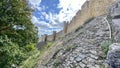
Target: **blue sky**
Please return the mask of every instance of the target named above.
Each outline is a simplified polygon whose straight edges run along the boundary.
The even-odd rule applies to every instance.
[[[35,11],[33,12],[31,21],[35,24],[34,25],[38,27],[39,33],[38,32],[39,36],[40,36],[44,34],[52,34],[53,30],[58,32],[63,29],[63,25],[64,21],[68,21],[72,20],[72,17],[74,17],[77,11],[80,10],[82,5],[86,0],[29,0],[30,5],[31,3],[31,9],[32,7]]]

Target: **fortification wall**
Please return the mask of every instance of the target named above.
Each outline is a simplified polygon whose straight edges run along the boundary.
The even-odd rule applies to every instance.
[[[56,39],[58,39],[62,37],[64,33],[63,32],[62,30],[56,34]]]
[[[52,35],[48,35],[47,37],[47,41],[53,41],[53,33]]]
[[[81,10],[79,10],[75,17],[74,17],[68,26],[68,31],[67,29],[68,32],[66,33],[69,33],[73,31],[82,25],[88,20],[95,17],[106,14],[109,6],[117,0],[89,0],[91,1],[86,1],[81,8]]]
[[[46,35],[46,34],[41,36],[40,40],[38,41],[44,41],[44,43],[46,38],[46,41],[54,41],[62,37],[64,34],[63,30],[62,30],[56,33],[56,30],[55,32],[54,30],[52,35]]]

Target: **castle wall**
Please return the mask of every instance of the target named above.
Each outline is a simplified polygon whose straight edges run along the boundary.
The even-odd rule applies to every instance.
[[[52,35],[48,35],[47,37],[47,41],[53,41],[53,33]]]
[[[57,39],[61,38],[64,34],[62,30],[60,32],[56,33],[56,39]]]
[[[91,1],[86,1],[81,8],[81,11],[80,9],[74,18],[73,18],[68,27],[68,28],[67,32],[68,30],[67,34],[68,33],[73,31],[82,25],[88,20],[95,17],[106,14],[109,6],[117,0],[89,0]]]

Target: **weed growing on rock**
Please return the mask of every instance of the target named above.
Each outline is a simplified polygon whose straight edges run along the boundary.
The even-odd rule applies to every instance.
[[[105,65],[104,64],[100,64],[100,68],[105,68]]]
[[[57,68],[61,63],[61,61],[60,60],[56,60],[56,61],[53,66],[55,67],[53,68]]]
[[[103,42],[101,46],[102,49],[105,54],[107,55],[107,53],[109,49],[109,44],[110,46],[113,42],[110,40],[106,40],[108,41]]]
[[[74,45],[70,45],[72,46],[68,46],[66,49],[66,51],[70,51],[76,48],[76,46]]]

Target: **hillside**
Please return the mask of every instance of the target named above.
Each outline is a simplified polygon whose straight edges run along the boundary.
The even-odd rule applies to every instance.
[[[113,43],[120,43],[120,38],[119,40],[120,34],[120,25],[119,23],[120,19],[119,14],[120,16],[120,12],[118,12],[120,8],[120,4],[119,2],[111,6],[111,7],[107,14],[99,16],[96,17],[85,22],[86,23],[75,30],[66,35],[58,40],[54,42],[53,46],[52,46],[43,54],[42,58],[39,63],[38,66],[38,68],[107,68],[104,66],[107,66],[106,60],[107,52],[104,48],[106,47],[108,48],[107,44],[108,45],[111,45]],[[114,7],[117,6],[116,8]]]
[[[101,43],[107,40],[109,40],[109,30],[108,26],[104,20],[104,16],[103,16],[96,18],[90,22],[85,25],[84,26],[84,27],[75,32],[70,33],[70,34],[65,36],[62,40],[59,41],[63,43],[58,46],[62,48],[58,48],[56,52],[50,57],[51,56],[47,57],[51,59],[46,63],[42,62],[42,63],[47,65],[45,66],[48,68],[54,68],[54,66],[58,66],[58,68],[67,68],[71,67],[74,68],[74,66],[80,67],[84,68],[84,66],[89,66],[87,67],[93,66],[90,68],[98,68],[100,64],[104,63],[104,60],[101,58],[105,58],[104,53],[102,51],[101,47]],[[38,67],[41,68],[41,65]],[[54,50],[54,47],[53,48]]]

